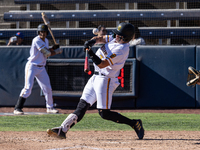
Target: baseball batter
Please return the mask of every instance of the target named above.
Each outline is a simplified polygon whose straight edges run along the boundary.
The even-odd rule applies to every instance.
[[[85,113],[91,105],[92,106],[97,100],[97,107],[100,116],[104,119],[112,121],[118,123],[126,124],[134,128],[139,139],[143,139],[144,134],[144,130],[142,125],[142,121],[140,119],[134,120],[136,119],[130,119],[116,112],[110,110],[112,101],[112,97],[113,93],[118,86],[119,82],[117,77],[119,76],[120,70],[124,65],[129,53],[129,42],[133,37],[135,32],[133,24],[123,22],[119,24],[117,28],[112,31],[116,34],[114,38],[110,35],[102,37],[95,37],[91,40],[85,42],[84,49],[87,50],[90,57],[94,63],[94,67],[95,71],[93,76],[89,79],[84,89],[76,110],[67,117],[63,122],[60,127],[57,127],[47,130],[47,134],[62,138],[66,138],[66,134],[69,129],[78,122],[82,119]],[[95,43],[103,40],[106,44],[99,48],[96,54],[90,49]]]
[[[59,45],[54,45],[50,50],[49,47],[49,43],[46,37],[48,34],[48,27],[44,24],[40,24],[37,29],[38,36],[37,36],[32,40],[32,44],[30,50],[30,57],[29,57],[25,67],[25,83],[24,87],[21,92],[18,100],[16,105],[15,106],[14,114],[21,115],[25,113],[22,110],[23,107],[27,97],[31,94],[32,88],[34,83],[34,79],[35,77],[37,81],[45,96],[46,101],[47,113],[58,113],[58,109],[57,111],[53,106],[52,89],[50,84],[50,80],[45,68],[46,63],[46,59],[50,56],[54,56],[53,55],[62,53],[62,49],[59,48]]]

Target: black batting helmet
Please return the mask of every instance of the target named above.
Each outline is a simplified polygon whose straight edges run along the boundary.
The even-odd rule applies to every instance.
[[[123,36],[123,40],[126,42],[129,42],[133,37],[135,33],[135,29],[133,25],[129,23],[123,22],[119,24],[116,29],[112,30],[115,34],[122,36]]]
[[[48,30],[48,26],[44,24],[39,24],[37,28],[37,33],[38,35],[40,31],[46,31],[47,32],[47,36],[49,31]]]

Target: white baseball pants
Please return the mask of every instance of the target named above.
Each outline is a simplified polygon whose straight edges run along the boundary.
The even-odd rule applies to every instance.
[[[88,104],[89,102],[91,106],[97,101],[97,108],[100,109],[110,109],[112,102],[112,96],[115,90],[119,85],[120,84],[118,80],[118,78],[110,78],[105,76],[97,75],[93,75],[88,81],[83,91],[83,93],[81,97],[81,99],[85,100]]]
[[[24,87],[21,92],[20,95],[20,97],[28,98],[31,93],[34,82],[34,78],[36,78],[37,81],[44,94],[46,101],[46,106],[47,108],[51,108],[53,107],[53,103],[52,90],[49,77],[44,66],[43,67],[39,67],[29,62],[27,62],[25,69],[25,83]]]

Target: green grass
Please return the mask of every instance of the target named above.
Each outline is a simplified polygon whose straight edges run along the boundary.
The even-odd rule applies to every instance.
[[[129,118],[140,119],[142,119],[145,130],[150,131],[157,130],[184,131],[182,130],[189,131],[200,131],[200,115],[196,114],[183,114],[161,113],[121,113],[124,115]],[[59,126],[64,120],[67,116],[66,114],[59,114],[53,115],[35,115],[13,116],[1,116],[0,119],[0,131],[46,131],[46,129]],[[82,120],[71,129],[71,131],[86,131],[95,130],[101,131],[128,130],[133,130],[128,126],[123,124],[119,124],[109,121],[102,119],[97,113],[94,113],[90,114],[86,114]]]

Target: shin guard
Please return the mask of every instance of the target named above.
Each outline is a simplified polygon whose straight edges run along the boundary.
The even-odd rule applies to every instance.
[[[77,120],[78,118],[76,114],[70,113],[72,114],[68,114],[70,115],[65,119],[61,125],[62,129],[62,131],[66,133],[70,128],[71,126],[77,123]]]

